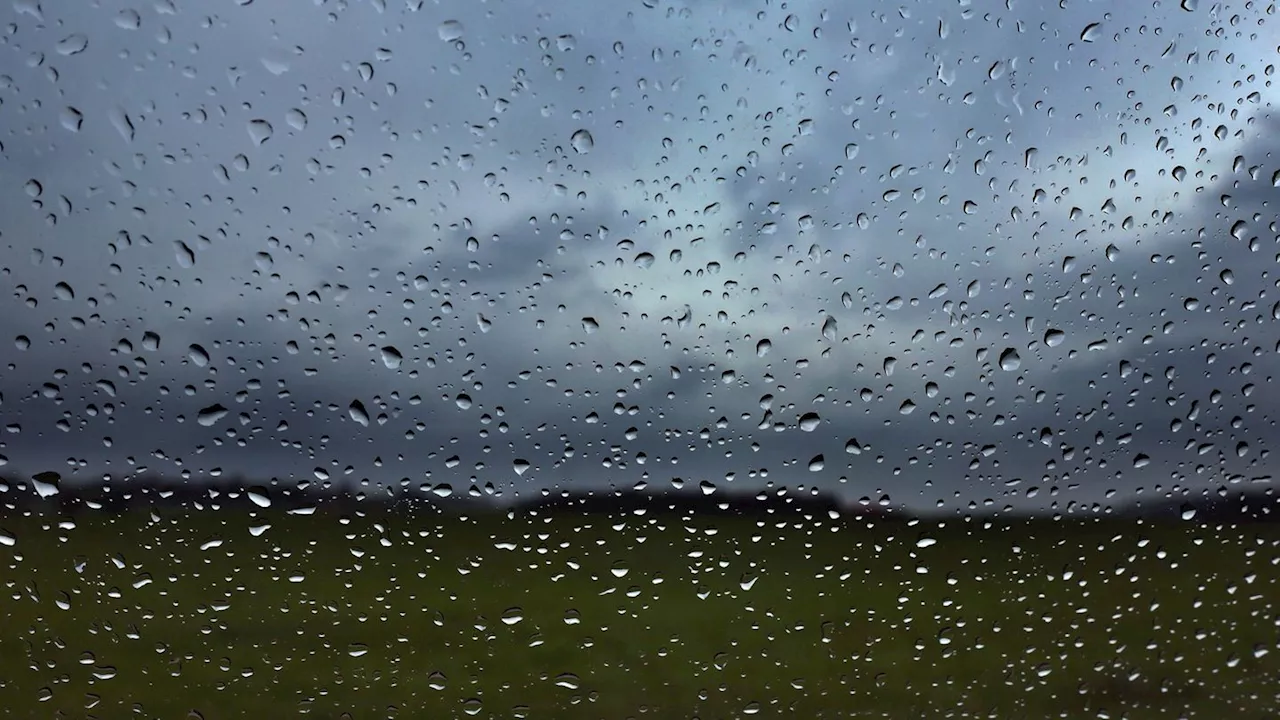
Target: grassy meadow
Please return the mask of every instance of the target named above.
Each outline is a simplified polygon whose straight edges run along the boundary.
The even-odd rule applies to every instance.
[[[354,718],[732,718],[736,717],[1275,718],[1280,713],[1280,525],[1142,524],[1134,520],[1052,521],[833,521],[826,518],[592,514],[442,516],[437,514],[230,512],[167,509],[62,516],[0,515],[0,703],[10,717],[191,718],[275,717]]]

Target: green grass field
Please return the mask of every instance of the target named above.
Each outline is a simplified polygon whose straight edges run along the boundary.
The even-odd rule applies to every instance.
[[[728,718],[732,717],[1275,718],[1280,712],[1280,526],[1263,524],[1215,527],[1184,523],[1141,525],[1132,520],[1011,522],[984,529],[980,521],[862,523],[714,517],[562,515],[531,517],[356,516],[161,510],[64,518],[0,516],[0,618],[0,703],[11,717],[145,717],[149,718],[320,717]]]

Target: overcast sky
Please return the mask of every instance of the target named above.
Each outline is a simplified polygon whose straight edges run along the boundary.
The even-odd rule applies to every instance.
[[[540,488],[711,482],[725,488],[816,487],[925,507],[982,504],[1051,507],[1271,477],[1265,437],[1275,437],[1278,322],[1276,196],[1275,19],[1236,3],[982,2],[853,3],[635,0],[616,2],[276,2],[237,0],[90,4],[17,0],[0,9],[0,279],[7,293],[0,314],[0,454],[11,471],[55,470],[88,479],[139,472],[390,483],[485,485],[523,496]]]

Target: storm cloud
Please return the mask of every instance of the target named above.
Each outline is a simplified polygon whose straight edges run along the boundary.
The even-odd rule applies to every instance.
[[[1054,508],[1271,478],[1265,439],[1274,433],[1276,352],[1276,156],[1269,21],[1257,9],[1233,16],[1217,5],[979,4],[643,3],[318,2],[285,11],[272,3],[160,3],[129,9],[18,2],[7,9],[0,55],[0,267],[9,297],[0,313],[2,456],[13,468],[94,478],[137,471],[461,486],[487,484],[521,495],[547,488],[665,485],[674,478],[747,489],[803,485],[930,508],[981,505]]]

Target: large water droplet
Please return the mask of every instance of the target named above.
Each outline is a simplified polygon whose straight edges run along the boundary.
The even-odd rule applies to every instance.
[[[272,501],[269,492],[266,488],[259,486],[248,489],[246,494],[252,503],[258,507],[263,508],[271,507]]]
[[[815,431],[821,423],[821,418],[819,414],[815,412],[809,412],[802,415],[799,420],[799,426],[802,431],[811,432]]]
[[[821,330],[823,337],[830,341],[836,341],[838,332],[837,322],[833,316],[827,316],[827,317],[822,326],[822,330]]]
[[[191,344],[188,349],[188,359],[195,365],[199,367],[206,367],[210,361],[210,355],[200,344]]]
[[[78,54],[87,49],[88,41],[88,37],[83,34],[77,33],[68,36],[59,41],[55,46],[55,50],[59,55],[69,56]]]
[[[1021,365],[1021,359],[1016,349],[1011,347],[1005,349],[1001,354],[999,358],[999,365],[1002,370],[1011,372],[1019,369]]]
[[[456,20],[447,20],[440,23],[438,27],[438,35],[441,40],[448,42],[456,41],[462,37],[465,31],[463,24]]]
[[[381,360],[386,368],[394,370],[399,368],[403,360],[403,356],[399,350],[393,346],[389,345],[381,348],[380,351]]]
[[[57,472],[41,472],[34,475],[31,479],[33,487],[37,495],[41,498],[48,498],[59,494],[61,477]]]
[[[220,404],[215,403],[198,411],[197,418],[198,424],[205,427],[212,427],[229,414],[230,410]]]
[[[263,119],[254,119],[249,122],[247,126],[248,133],[254,145],[260,146],[268,140],[273,135],[273,127],[269,122]]]
[[[584,155],[589,153],[594,147],[594,140],[590,132],[585,129],[579,129],[572,134],[570,141],[572,148],[576,153]]]
[[[368,427],[370,422],[370,417],[363,403],[359,400],[353,400],[349,406],[348,411],[351,419],[362,426]]]

